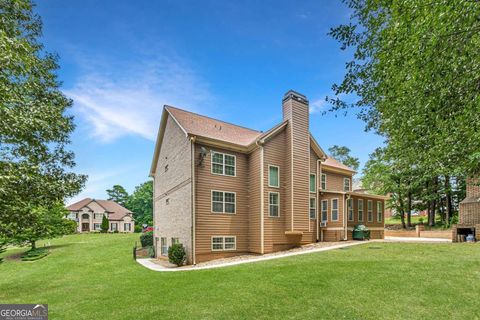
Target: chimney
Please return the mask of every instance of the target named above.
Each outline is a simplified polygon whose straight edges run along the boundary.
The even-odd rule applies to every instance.
[[[308,232],[309,228],[309,199],[310,195],[309,190],[310,146],[309,119],[309,103],[307,97],[297,92],[290,90],[284,95],[282,103],[283,115],[283,121],[288,120],[286,144],[288,160],[287,171],[290,176],[287,180],[286,189],[286,226],[287,230]]]

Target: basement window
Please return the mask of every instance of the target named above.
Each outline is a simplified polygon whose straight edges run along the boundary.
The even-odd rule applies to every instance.
[[[211,246],[211,250],[214,251],[219,251],[236,250],[236,237],[234,236],[213,236],[212,239]]]

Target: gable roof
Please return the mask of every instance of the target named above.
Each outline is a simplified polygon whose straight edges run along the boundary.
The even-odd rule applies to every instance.
[[[262,135],[262,132],[236,125],[226,122],[180,109],[170,106],[165,106],[165,110],[167,110],[177,122],[182,129],[189,135],[199,136],[223,141],[234,144],[247,147],[254,142],[258,137]]]
[[[84,198],[86,199],[81,200],[66,207],[67,210],[72,211],[80,211],[82,208],[87,207],[90,203],[95,202],[103,208],[104,208],[108,215],[109,220],[122,220],[126,216],[132,214],[132,212],[126,208],[115,202],[111,200],[100,200],[88,198]]]
[[[323,163],[322,161],[322,166],[327,166],[334,169],[340,169],[338,170],[348,171],[352,173],[355,173],[355,170],[354,170],[338,161],[332,157],[327,157],[327,158]]]

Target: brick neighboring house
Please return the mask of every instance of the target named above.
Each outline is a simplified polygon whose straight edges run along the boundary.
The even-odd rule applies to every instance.
[[[459,209],[459,220],[458,224],[452,227],[452,240],[458,242],[457,235],[464,235],[473,234],[478,242],[480,239],[480,191],[479,178],[468,178],[466,184],[466,198],[460,202]]]
[[[158,257],[166,256],[168,247],[173,243],[180,242],[185,246],[188,254],[188,263],[196,263],[213,259],[249,253],[263,254],[319,241],[337,241],[350,239],[354,225],[361,223],[370,228],[373,238],[383,238],[384,226],[383,210],[385,197],[353,192],[352,187],[353,170],[327,156],[309,131],[309,109],[307,97],[290,90],[284,96],[282,105],[283,121],[266,132],[252,130],[169,106],[164,106],[150,173],[154,180],[154,224],[155,246]]]
[[[107,215],[109,222],[109,232],[116,232],[114,231],[130,233],[134,231],[134,224],[133,213],[116,202],[109,200],[102,200],[87,198],[67,206],[67,210],[70,212],[67,217],[69,219],[77,222],[77,230],[79,233],[88,232],[100,232],[102,220],[104,215]]]

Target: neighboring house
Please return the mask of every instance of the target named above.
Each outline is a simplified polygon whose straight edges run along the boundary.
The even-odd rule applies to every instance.
[[[458,224],[452,227],[452,241],[458,241],[457,235],[461,235],[466,236],[472,233],[478,242],[480,239],[480,178],[470,178],[469,177],[466,182],[466,198],[460,202],[459,209],[459,219]]]
[[[249,253],[263,254],[319,241],[337,241],[351,238],[353,226],[359,223],[367,225],[372,231],[373,238],[383,238],[384,223],[383,212],[385,197],[352,192],[353,170],[326,155],[309,131],[309,107],[307,97],[290,90],[283,98],[283,121],[266,132],[252,130],[169,106],[164,106],[150,174],[154,179],[154,224],[155,246],[158,258],[167,255],[168,247],[177,242],[182,243],[186,248],[189,263]]]
[[[110,200],[102,200],[86,198],[68,206],[67,209],[70,213],[68,214],[67,218],[78,222],[77,231],[81,233],[84,232],[88,232],[101,231],[101,225],[104,214],[106,215],[109,221],[109,232],[134,232],[134,221],[132,212],[115,202]]]

